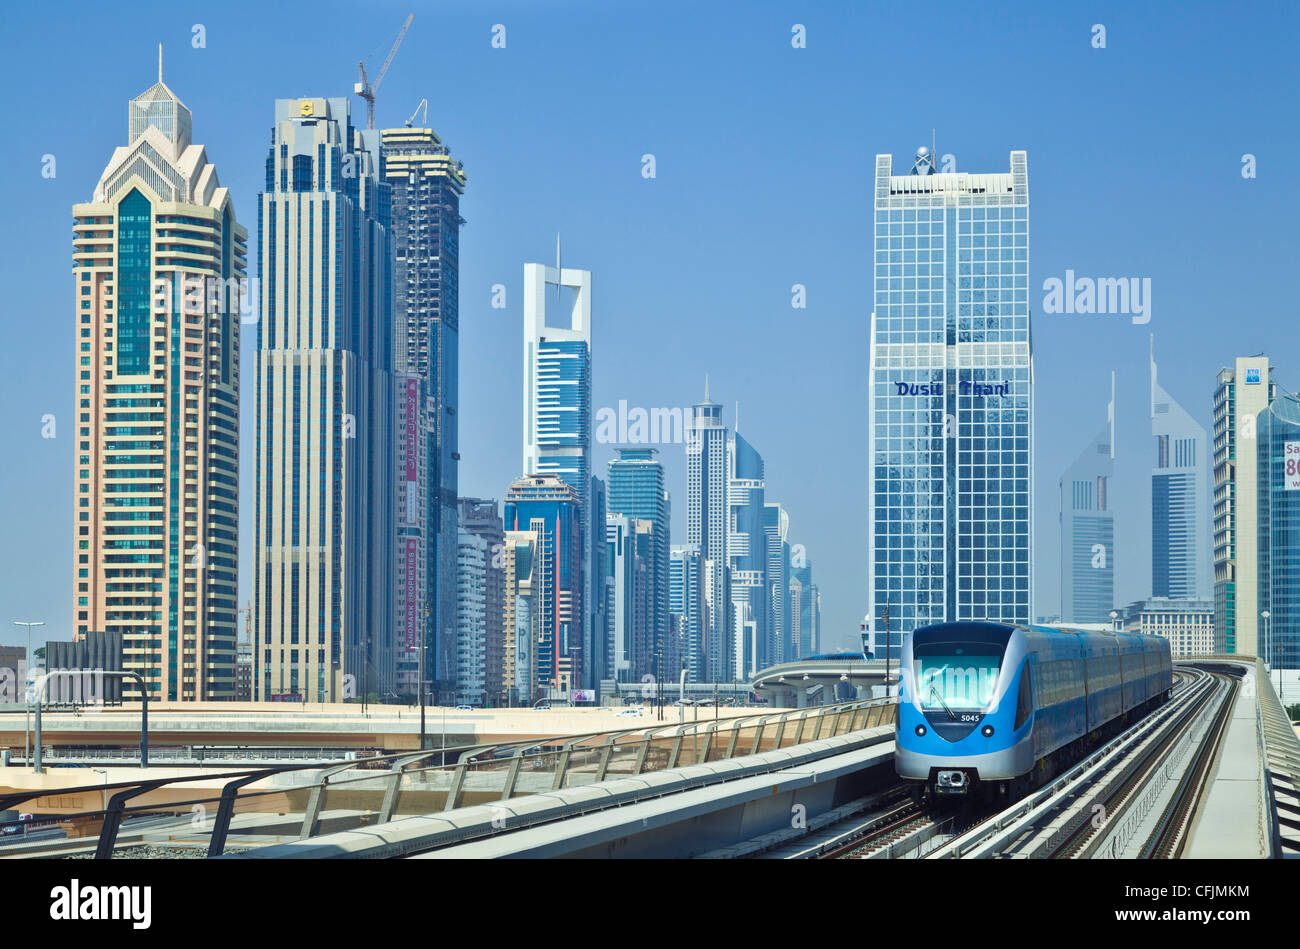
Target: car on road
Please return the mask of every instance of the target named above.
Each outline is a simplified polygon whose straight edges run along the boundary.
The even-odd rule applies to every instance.
[[[642,711],[640,707],[628,707],[616,713],[616,717],[641,717]]]
[[[33,815],[29,813],[22,813],[17,816],[17,823],[6,823],[0,832],[6,835],[14,835],[23,833],[24,829],[24,824],[29,824],[33,819]]]
[[[473,711],[473,706],[461,704],[456,706],[454,710],[459,711]]]

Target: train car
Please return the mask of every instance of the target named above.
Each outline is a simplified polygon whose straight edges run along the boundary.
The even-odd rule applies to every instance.
[[[931,801],[966,796],[1011,802],[1053,776],[1170,696],[1172,689],[1172,665],[1169,641],[1159,636],[983,622],[953,622],[923,627],[904,637],[901,656],[895,762],[898,775],[911,784],[914,799]]]

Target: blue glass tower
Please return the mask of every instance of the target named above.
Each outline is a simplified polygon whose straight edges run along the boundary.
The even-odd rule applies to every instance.
[[[727,548],[730,577],[731,614],[736,627],[733,632],[738,679],[749,679],[759,670],[771,664],[772,647],[767,630],[768,609],[767,590],[767,535],[765,523],[765,487],[763,459],[750,443],[735,431],[731,436],[727,459],[730,468],[727,486],[728,525]]]
[[[581,530],[587,545],[581,559],[583,602],[587,607],[578,636],[590,646],[603,639],[606,631],[594,629],[599,620],[596,593],[592,551],[604,530],[593,531],[600,523],[593,520],[591,453],[592,430],[591,391],[591,272],[560,267],[558,238],[555,268],[533,263],[525,264],[524,323],[524,410],[523,474],[553,475],[572,487],[579,497]],[[565,310],[564,290],[572,291],[560,325],[548,321],[547,304],[549,287],[555,287],[556,310]],[[579,683],[586,688],[597,687],[595,667],[580,671]]]
[[[1294,393],[1275,398],[1258,417],[1257,432],[1258,482],[1258,591],[1257,616],[1267,610],[1271,615],[1260,630],[1262,643],[1259,653],[1276,669],[1295,669],[1300,667],[1300,396]]]
[[[1107,623],[1114,605],[1114,514],[1109,508],[1108,488],[1114,465],[1115,423],[1114,377],[1112,373],[1106,426],[1093,438],[1060,480],[1061,580],[1061,620],[1066,623]]]
[[[1213,599],[1210,505],[1208,501],[1210,454],[1206,429],[1158,384],[1152,335],[1150,367],[1152,433],[1156,440],[1156,462],[1152,471],[1152,596],[1202,600]]]
[[[870,611],[873,625],[887,606],[893,633],[942,620],[979,619],[1023,623],[1029,620],[1032,601],[1033,393],[1029,316],[1027,155],[1013,150],[1008,173],[935,173],[931,154],[923,147],[907,175],[893,175],[891,155],[877,155],[875,188],[874,309],[871,320],[868,436],[871,477],[869,500]]]
[[[607,513],[646,520],[652,523],[653,558],[648,570],[650,587],[648,601],[650,605],[648,654],[652,656],[665,650],[671,627],[669,606],[670,500],[666,489],[663,466],[654,458],[658,450],[651,448],[631,449],[619,448],[619,457],[609,463]],[[664,675],[673,674],[674,670],[665,670]]]
[[[566,693],[578,686],[584,667],[592,658],[583,655],[583,625],[584,609],[582,577],[585,543],[581,527],[581,502],[579,493],[557,477],[537,475],[515,481],[504,501],[504,531],[530,531],[533,535],[531,609],[535,616],[536,637],[532,643],[532,680],[535,687],[544,694]]]

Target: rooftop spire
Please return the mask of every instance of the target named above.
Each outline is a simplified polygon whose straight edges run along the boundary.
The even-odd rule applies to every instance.
[[[163,45],[159,42],[158,49],[158,82],[163,83]]]
[[[705,403],[710,401],[709,392],[709,377],[706,372],[705,388],[704,399]]]

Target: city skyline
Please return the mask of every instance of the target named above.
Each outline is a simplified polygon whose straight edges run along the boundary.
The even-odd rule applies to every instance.
[[[747,403],[747,432],[753,433],[756,444],[768,446],[769,468],[767,475],[769,490],[791,508],[801,532],[812,530],[834,541],[830,546],[816,538],[810,539],[810,546],[822,553],[820,561],[823,565],[833,565],[842,560],[849,562],[848,574],[843,570],[837,570],[834,583],[828,582],[823,571],[821,584],[825,593],[828,605],[833,604],[837,628],[831,631],[836,642],[844,646],[851,640],[845,635],[844,618],[848,616],[854,618],[854,626],[864,607],[860,595],[860,580],[854,582],[853,577],[861,578],[863,562],[861,555],[855,552],[854,532],[843,530],[843,524],[854,517],[842,500],[818,510],[817,505],[805,499],[815,497],[819,485],[824,488],[828,482],[815,471],[808,471],[806,447],[803,464],[799,463],[800,453],[797,441],[789,451],[784,446],[780,452],[773,452],[770,446],[789,442],[798,432],[789,422],[791,417],[780,411],[770,411],[771,400],[759,391],[761,387],[745,382],[743,376],[738,380],[726,380],[729,397],[738,397]],[[1179,393],[1181,399],[1199,423],[1206,425],[1209,415],[1206,379],[1220,366],[1239,353],[1264,349],[1267,345],[1253,345],[1258,339],[1245,336],[1240,339],[1231,337],[1201,346],[1197,360],[1193,361],[1171,353],[1186,353],[1188,343],[1162,358],[1162,381],[1171,391]],[[1040,375],[1052,380],[1047,384],[1056,388],[1039,388],[1039,407],[1049,406],[1054,416],[1052,426],[1071,427],[1070,400],[1064,397],[1071,385],[1078,386],[1081,382],[1080,378],[1067,372],[1066,363],[1059,358],[1062,351],[1058,343],[1057,362],[1045,364],[1042,360],[1043,337],[1061,333],[1054,324],[1067,318],[1041,315],[1033,298],[1038,297],[1037,286],[1031,286],[1031,299],[1035,313],[1036,345]],[[14,389],[10,391],[16,398],[16,418],[7,419],[6,424],[13,425],[14,439],[20,444],[28,444],[39,428],[39,418],[44,411],[54,412],[60,421],[72,417],[66,409],[58,409],[67,396],[53,400],[43,395],[40,384],[31,385],[30,368],[17,367],[21,370],[9,376]],[[661,389],[641,390],[641,398],[636,390],[637,382],[624,383],[625,374],[619,373],[618,382],[602,382],[597,372],[593,402],[594,407],[617,404],[618,398],[627,398],[631,403],[645,405],[682,404],[685,394],[696,390],[683,380],[676,380],[666,392]],[[220,113],[240,111],[231,107],[207,105],[201,110],[200,126],[206,129],[210,120],[217,127],[238,122],[242,127],[241,135],[265,139],[265,122],[256,117],[264,116],[272,95],[264,89],[253,98],[253,107],[241,114],[225,115]],[[59,622],[61,615],[66,616],[66,607],[62,606],[59,596],[66,596],[66,579],[51,585],[54,592],[40,594],[41,582],[38,578],[32,585],[35,596],[43,596],[58,609],[41,607],[42,599],[30,600],[17,585],[6,588],[15,604],[15,611],[24,615],[40,615],[53,625],[47,629],[51,638],[65,633],[53,624]],[[529,242],[536,248],[545,233],[553,232],[560,225],[570,241],[581,251],[583,262],[604,273],[604,269],[597,265],[597,255],[590,253],[602,238],[599,230],[574,227],[562,221],[550,221],[544,227],[538,224]],[[510,415],[484,411],[490,403],[482,403],[483,407],[466,411],[484,412],[472,425],[469,418],[463,418],[465,431],[474,430],[475,449],[465,446],[467,455],[476,451],[490,455],[496,450],[481,441],[489,433],[500,438],[500,430],[511,425]],[[1131,331],[1127,340],[1128,349],[1118,352],[1121,377],[1119,401],[1132,405],[1137,390],[1133,378],[1134,361],[1141,364],[1144,346],[1140,331]],[[73,469],[69,458],[74,453],[66,422],[51,447],[38,443],[40,449],[54,448],[67,454],[59,464],[50,464],[48,469],[38,460],[31,466],[34,473],[44,473],[43,477],[54,486],[62,485],[62,496],[66,499],[67,472]],[[245,166],[250,164],[248,150],[234,148],[219,136],[206,134],[201,137],[207,142],[211,154],[223,170],[223,182],[227,181],[226,170],[233,165]],[[522,472],[514,472],[503,477],[483,475],[484,469],[476,459],[473,480],[466,483],[463,489],[468,493],[491,496],[500,495],[509,480]],[[914,129],[903,137],[895,134],[875,134],[870,137],[878,148],[887,148],[900,158],[906,155],[917,140],[926,140],[925,129]],[[478,317],[491,316],[488,289],[492,283],[502,282],[507,287],[507,298],[512,301],[506,311],[517,316],[518,284],[510,281],[507,274],[506,279],[479,281],[478,301],[475,306]],[[1009,144],[1016,145],[1016,136],[1001,130],[991,130],[970,139],[990,160]],[[1035,277],[1064,272],[1066,264],[1077,262],[1059,256],[1047,263],[1040,246],[1045,225],[1036,223],[1035,231],[1041,240],[1035,246]],[[78,181],[74,179],[76,164],[56,149],[61,161],[56,181],[59,188],[71,184],[84,195],[88,182],[84,177]],[[1156,327],[1161,327],[1161,312],[1168,313],[1177,305],[1174,295],[1177,291],[1175,285],[1157,281]],[[341,65],[336,71],[339,77],[336,82],[330,75],[316,74],[310,81],[311,88],[335,90],[341,95],[347,90],[345,70]],[[1128,320],[1114,322],[1103,332],[1100,317],[1076,317],[1071,318],[1080,327],[1087,323],[1100,335],[1117,340],[1120,326],[1128,328]],[[6,497],[31,496],[34,500],[33,508],[47,517],[60,506],[51,502],[41,505],[42,491],[11,491],[6,489]],[[1129,478],[1118,492],[1131,497],[1122,499],[1130,513],[1143,507],[1141,487],[1134,487]],[[235,195],[237,206],[243,210],[235,216],[238,220],[251,221],[255,215],[248,213],[256,194],[242,187]],[[719,359],[700,356],[701,369],[711,365],[717,384],[722,385],[728,373],[737,371],[726,365],[719,365]],[[397,108],[380,100],[381,125],[397,124],[401,117]],[[1236,161],[1236,156],[1227,156],[1229,177],[1236,175],[1235,186],[1250,189],[1256,182],[1243,181],[1231,163]],[[680,477],[680,470],[673,472],[669,460],[667,480],[671,490],[680,491],[685,479]],[[800,398],[815,397],[818,392],[816,382],[800,379]],[[837,493],[853,493],[845,479],[845,470],[842,466],[835,474]],[[1121,602],[1139,598],[1150,591],[1140,590],[1134,591],[1116,590],[1116,599]],[[245,467],[242,480],[245,500],[241,506],[246,510],[250,507],[248,491],[250,487],[249,468]],[[1046,590],[1040,589],[1034,612],[1046,612],[1052,600],[1046,600]],[[245,580],[244,592],[240,596],[240,605],[246,601],[248,564],[246,556],[241,554],[240,568]],[[55,544],[50,547],[55,555],[49,558],[52,565],[67,561],[62,547]],[[617,349],[607,352],[603,350],[599,358],[599,365],[611,365],[604,360],[616,360],[622,354]],[[400,60],[384,92],[399,89]],[[1035,503],[1040,506],[1037,519],[1040,525],[1051,522],[1042,516],[1043,491],[1041,482]],[[61,246],[66,261],[66,234],[59,238],[63,244],[46,246],[44,253],[50,255]],[[861,333],[862,306],[851,312],[850,319]],[[28,354],[23,357],[36,365],[66,365],[62,362],[35,359]],[[1036,567],[1040,580],[1054,572],[1040,560]],[[485,337],[480,329],[475,345],[477,354],[485,351]],[[445,128],[444,116],[431,117],[430,123],[441,130]],[[810,299],[816,299],[819,293],[817,282],[808,282]],[[777,470],[784,482],[780,491],[771,488]],[[192,99],[190,88],[197,84],[194,79],[185,79],[186,99]],[[253,414],[246,400],[240,412],[245,421]],[[1283,369],[1284,379],[1288,363],[1285,353],[1278,353],[1278,360]],[[675,522],[672,534],[674,541],[686,535]],[[1050,538],[1043,537],[1040,530],[1038,549],[1050,546]],[[244,181],[256,180],[256,173],[250,174],[246,168],[240,173]],[[451,110],[445,114],[448,121],[465,125],[464,121],[455,117]],[[598,455],[592,460],[593,470],[602,467],[604,460]],[[525,260],[537,255],[529,251],[515,256],[515,260]],[[98,109],[112,112],[106,93],[103,105],[96,104]],[[610,303],[628,296],[626,285],[621,295],[612,299],[602,296]],[[459,146],[461,139],[444,130],[444,135]],[[978,167],[982,165],[963,158],[962,167]],[[12,485],[25,483],[19,475],[10,475]],[[661,153],[659,162],[660,176],[664,174],[666,164]],[[11,568],[8,572],[14,576],[24,576],[24,570]],[[1035,150],[1036,181],[1040,179],[1038,154]],[[309,85],[305,79],[297,79],[291,85],[302,87]],[[1135,562],[1134,570],[1139,574],[1150,572]],[[210,99],[213,92],[196,90],[196,94]],[[1056,176],[1055,169],[1041,173],[1050,180]],[[462,389],[462,402],[469,405],[468,390]],[[807,487],[796,487],[806,477],[811,484]],[[1142,413],[1122,412],[1122,419]],[[64,202],[62,212],[66,221],[66,207],[73,202]],[[141,43],[143,55],[148,56],[147,44]],[[1129,452],[1143,455],[1146,462],[1149,458],[1149,452]],[[418,35],[418,25],[412,35],[411,41],[415,42]],[[186,50],[185,55],[200,55],[199,51]],[[245,371],[245,381],[252,381],[252,373]],[[520,42],[512,36],[512,51]],[[1162,335],[1162,353],[1170,351],[1166,346]],[[1062,470],[1059,464],[1043,470]],[[855,350],[859,359],[863,351],[860,345]],[[263,145],[252,151],[265,154]],[[241,534],[251,536],[241,523]],[[58,325],[58,318],[51,318],[50,325]],[[21,383],[25,378],[29,384],[25,391]],[[54,535],[66,537],[66,533],[50,531]],[[1143,529],[1137,528],[1133,533],[1140,537]],[[45,307],[41,305],[30,309],[39,312]],[[1126,437],[1122,432],[1117,439],[1123,443]],[[814,23],[813,39],[819,37]],[[1117,265],[1114,272],[1127,272]],[[138,90],[144,83],[132,82]],[[646,185],[652,187],[665,182],[660,181]],[[1116,482],[1124,480],[1117,471]],[[22,259],[24,254],[16,254],[13,259]],[[626,392],[619,391],[625,384],[629,386]],[[859,214],[866,206],[859,202]],[[251,446],[246,437],[240,443]],[[246,343],[244,353],[247,358],[249,347]],[[85,150],[89,153],[95,150],[88,145]],[[802,509],[801,504],[809,506],[808,512]],[[354,109],[360,101],[352,99]],[[480,143],[474,143],[475,150],[482,147]],[[1253,266],[1266,270],[1262,263]],[[19,352],[27,353],[20,343]],[[836,468],[835,464],[818,467]],[[245,399],[250,387],[245,385]],[[1167,323],[1165,328],[1180,324]],[[954,134],[944,130],[945,137]],[[1265,255],[1275,252],[1270,247]],[[785,313],[790,313],[787,301]],[[602,385],[607,395],[601,395]],[[477,275],[482,276],[484,272],[481,268]],[[60,327],[60,332],[67,332],[66,328]],[[1117,518],[1122,525],[1126,519]],[[514,360],[502,359],[506,364]],[[1212,336],[1212,331],[1201,334]],[[988,160],[981,163],[987,168]],[[621,268],[624,276],[628,269]],[[827,347],[824,340],[820,346]],[[20,291],[20,305],[23,298]],[[1234,325],[1232,332],[1238,332]],[[476,398],[482,391],[476,391]],[[832,550],[834,555],[826,556]],[[246,450],[245,456],[252,454]]]

